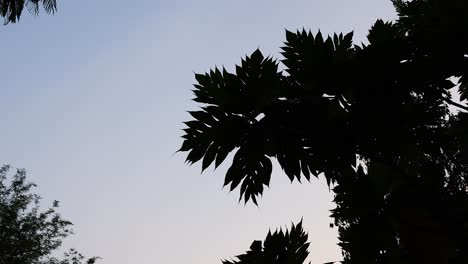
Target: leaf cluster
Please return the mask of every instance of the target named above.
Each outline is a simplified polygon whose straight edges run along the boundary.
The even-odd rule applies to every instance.
[[[289,231],[288,230],[284,231],[281,229],[272,233],[269,231],[264,241],[254,241],[251,246],[249,251],[244,254],[236,256],[236,260],[226,260],[221,263],[226,264],[278,264],[282,263],[295,264],[303,264],[308,256],[308,236],[304,231],[302,227],[302,221],[295,225],[293,224]]]
[[[56,0],[0,0],[0,16],[4,17],[5,24],[11,23],[10,22],[14,23],[18,22],[23,11],[26,6],[29,12],[35,15],[39,14],[41,4],[46,13],[51,14],[55,13],[57,10],[57,4]]]

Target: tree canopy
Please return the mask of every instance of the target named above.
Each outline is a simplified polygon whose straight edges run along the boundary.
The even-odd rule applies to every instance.
[[[19,20],[22,13],[25,7],[29,10],[28,11],[35,15],[38,15],[40,10],[40,6],[42,6],[45,12],[51,14],[55,13],[57,10],[57,5],[56,0],[0,0],[0,16],[4,17],[5,23],[6,24],[10,22],[15,23]]]
[[[366,44],[353,45],[353,32],[325,35],[304,30],[293,32],[287,30],[281,60],[264,56],[259,49],[243,59],[233,72],[216,68],[205,74],[197,74],[193,100],[203,105],[200,110],[189,112],[194,119],[187,121],[181,151],[188,152],[187,163],[201,162],[203,171],[212,164],[216,167],[223,163],[229,153],[235,152],[232,163],[226,173],[224,185],[231,190],[239,189],[240,198],[257,204],[259,196],[269,184],[272,171],[272,159],[276,159],[287,177],[292,181],[324,176],[334,192],[336,208],[331,211],[338,231],[345,263],[468,263],[468,137],[468,107],[462,103],[468,95],[468,2],[463,0],[392,0],[398,15],[397,21],[387,22],[378,19],[369,31]],[[239,258],[241,263],[262,263]],[[451,98],[454,93],[461,97],[458,102]],[[451,112],[449,106],[458,109]]]
[[[63,239],[73,233],[71,227],[72,223],[63,219],[57,211],[59,205],[58,201],[54,201],[51,207],[45,211],[41,211],[40,204],[40,197],[30,190],[37,185],[26,181],[26,170],[19,170],[9,179],[10,166],[2,166],[0,169],[0,264],[94,264],[98,257],[86,258],[76,250],[72,249],[64,253],[64,259],[59,259],[54,257],[50,254],[60,247]]]

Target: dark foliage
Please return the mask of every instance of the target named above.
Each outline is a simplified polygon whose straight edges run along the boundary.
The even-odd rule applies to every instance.
[[[4,17],[5,23],[6,25],[10,22],[15,23],[19,20],[24,8],[27,8],[29,12],[35,15],[39,14],[41,4],[45,12],[51,15],[57,11],[57,4],[56,0],[0,0],[0,16]]]
[[[58,202],[54,201],[52,207],[44,211],[40,212],[40,197],[36,194],[32,193],[31,190],[36,185],[26,181],[26,172],[23,170],[18,170],[10,180],[8,177],[9,166],[2,166],[0,169],[0,264],[93,264],[99,258],[95,257],[86,259],[80,253],[73,249],[66,252],[64,258],[60,260],[50,256],[52,252],[60,247],[63,239],[72,233],[71,226],[71,222],[65,220],[57,213],[58,206]]]
[[[332,212],[339,235],[345,263],[468,263],[468,113],[468,107],[451,99],[451,89],[455,87],[463,102],[468,97],[468,0],[393,0],[399,18],[394,22],[377,21],[368,32],[368,44],[352,45],[352,33],[323,36],[321,32],[313,34],[304,30],[295,32],[286,31],[286,41],[282,50],[284,71],[278,71],[278,61],[266,57],[258,50],[244,60],[234,73],[216,69],[207,74],[196,74],[195,101],[204,105],[200,111],[192,112],[193,120],[188,122],[181,151],[188,151],[187,161],[192,163],[202,160],[204,170],[214,161],[216,166],[223,162],[229,152],[235,152],[234,160],[226,175],[225,182],[233,190],[240,185],[240,198],[257,202],[257,198],[269,184],[271,173],[271,159],[275,158],[291,181],[323,174],[334,191],[336,207]],[[449,111],[450,105],[460,111]]]
[[[309,244],[307,241],[307,235],[302,228],[302,222],[296,225],[297,226],[292,225],[291,230],[287,231],[280,230],[273,233],[269,232],[263,243],[260,241],[254,241],[251,246],[249,251],[247,253],[237,256],[235,260],[230,261],[226,260],[221,263],[226,264],[265,264],[278,263],[299,264],[303,264],[308,255],[308,248]]]

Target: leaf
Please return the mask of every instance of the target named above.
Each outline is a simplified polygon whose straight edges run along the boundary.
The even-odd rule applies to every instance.
[[[216,157],[215,164],[215,168],[216,168],[222,163],[233,148],[227,146],[222,145],[219,149]]]
[[[460,101],[468,100],[468,76],[463,76],[460,80],[460,84],[458,89],[460,96]]]
[[[218,146],[214,143],[212,143],[206,152],[203,159],[202,166],[202,171],[203,171],[210,166],[210,165],[214,160],[216,156],[218,150]]]
[[[182,145],[181,147],[178,151],[184,152],[189,150],[193,148],[193,146],[191,142],[187,140],[185,140]]]
[[[250,58],[253,62],[260,63],[263,61],[264,57],[260,50],[258,49],[254,51],[250,57]]]

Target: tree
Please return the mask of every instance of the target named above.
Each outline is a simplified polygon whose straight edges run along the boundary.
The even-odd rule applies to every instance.
[[[41,4],[46,13],[52,14],[57,11],[57,5],[56,0],[0,0],[0,16],[4,17],[6,24],[10,22],[15,23],[19,20],[23,10],[26,7],[29,11],[35,15],[39,15],[40,6]]]
[[[286,32],[286,41],[281,53],[284,58],[280,61],[265,56],[258,50],[245,58],[233,73],[216,68],[205,74],[197,74],[193,100],[203,105],[200,110],[189,112],[194,119],[187,122],[181,151],[188,152],[187,160],[190,164],[201,161],[203,170],[214,163],[217,168],[231,152],[235,152],[232,163],[226,173],[224,185],[240,191],[240,200],[258,202],[257,198],[269,184],[272,171],[272,159],[276,159],[291,181],[323,175],[334,192],[336,207],[331,212],[339,232],[339,238],[345,263],[468,263],[468,155],[468,107],[462,103],[468,95],[468,2],[463,0],[392,0],[399,18],[393,22],[376,21],[367,34],[368,44],[355,45],[352,41],[353,32],[325,37],[320,31],[314,35],[309,31]],[[451,99],[452,92],[460,94],[460,103]],[[240,259],[243,264],[259,262]],[[285,70],[278,70],[280,62]],[[450,111],[449,106],[459,110]]]
[[[72,223],[62,218],[57,211],[59,204],[56,200],[49,209],[41,212],[39,203],[41,198],[36,194],[32,193],[31,189],[37,185],[26,181],[26,174],[25,170],[17,170],[9,183],[7,178],[10,166],[2,166],[0,170],[0,264],[79,264],[83,263],[92,264],[99,258],[95,257],[87,259],[75,249],[71,249],[65,253],[63,259],[58,259],[49,255],[55,250],[59,248],[63,239],[73,233],[70,228]]]

